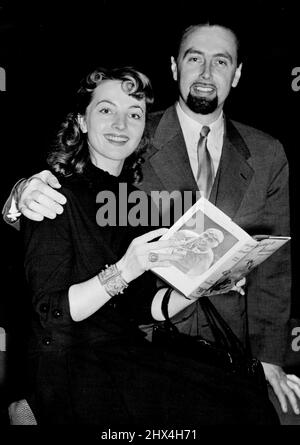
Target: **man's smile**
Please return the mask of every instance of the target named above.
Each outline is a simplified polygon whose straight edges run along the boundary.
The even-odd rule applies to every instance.
[[[198,83],[194,83],[191,87],[191,91],[195,94],[210,94],[214,93],[216,89],[214,85],[202,83],[196,82]]]

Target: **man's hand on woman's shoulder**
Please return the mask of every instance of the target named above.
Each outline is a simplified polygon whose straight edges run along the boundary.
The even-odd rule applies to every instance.
[[[63,206],[66,202],[66,197],[54,189],[59,189],[61,186],[57,178],[48,170],[43,171],[34,175],[18,184],[17,189],[15,194],[17,203],[17,207],[24,216],[32,220],[41,221],[45,218],[53,219],[64,211]]]

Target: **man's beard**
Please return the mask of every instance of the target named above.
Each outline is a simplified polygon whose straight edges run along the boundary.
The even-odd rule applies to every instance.
[[[186,103],[189,109],[195,113],[197,114],[201,114],[205,115],[213,113],[217,108],[218,106],[218,98],[217,94],[213,99],[210,100],[205,97],[200,97],[194,96],[190,93],[189,92]]]

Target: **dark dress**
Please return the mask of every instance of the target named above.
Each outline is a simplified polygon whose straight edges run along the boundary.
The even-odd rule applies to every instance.
[[[123,256],[131,240],[150,228],[113,225],[101,227],[97,224],[96,215],[100,205],[98,193],[104,190],[112,191],[117,198],[122,177],[116,178],[89,163],[84,174],[64,179],[61,192],[68,198],[63,213],[54,220],[46,220],[42,222],[23,221],[26,276],[31,290],[33,307],[32,334],[29,342],[28,363],[28,385],[27,398],[39,424],[110,425],[129,425],[162,427],[180,425],[186,427],[197,425],[249,423],[254,424],[268,424],[277,423],[277,417],[266,395],[260,393],[248,383],[226,375],[222,370],[158,349],[145,338],[138,325],[154,322],[151,316],[151,302],[156,292],[156,280],[153,273],[146,273],[131,283],[124,293],[113,298],[90,317],[78,323],[71,320],[68,299],[68,290],[71,285],[90,279],[108,264],[113,264]],[[134,190],[132,186],[128,185],[128,193]]]

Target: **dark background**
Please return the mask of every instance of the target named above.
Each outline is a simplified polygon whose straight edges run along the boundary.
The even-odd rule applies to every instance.
[[[95,2],[83,1],[78,3],[42,1],[38,3],[28,2],[0,1],[0,64],[6,71],[6,92],[0,92],[0,119],[1,169],[0,206],[4,202],[14,182],[21,177],[40,171],[44,162],[45,154],[54,131],[67,109],[67,104],[82,75],[96,65],[114,65],[131,64],[148,74],[152,81],[156,98],[154,109],[162,109],[171,104],[177,95],[170,71],[170,50],[175,32],[182,24],[197,21],[203,10],[202,1],[131,1],[99,0]],[[292,317],[300,316],[300,300],[297,288],[297,252],[299,248],[296,213],[297,209],[296,190],[298,185],[297,164],[300,92],[292,91],[292,69],[300,65],[299,40],[297,35],[298,15],[293,6],[286,6],[283,2],[277,6],[264,6],[262,2],[248,1],[239,6],[226,2],[226,9],[245,31],[249,52],[238,88],[233,91],[226,104],[225,112],[233,118],[267,132],[280,139],[284,146],[290,163],[291,175],[291,198],[293,271],[294,275]],[[1,275],[0,326],[4,326],[9,333],[14,332],[16,326],[22,331],[26,315],[20,248],[21,241],[18,233],[1,221]],[[218,4],[214,1],[211,7],[218,8]]]

